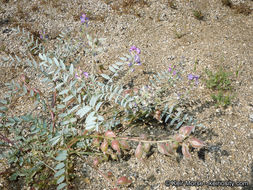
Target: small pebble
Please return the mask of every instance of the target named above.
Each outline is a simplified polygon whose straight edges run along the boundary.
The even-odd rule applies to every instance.
[[[253,113],[251,113],[250,115],[249,113],[249,118],[250,122],[252,122],[253,124]]]

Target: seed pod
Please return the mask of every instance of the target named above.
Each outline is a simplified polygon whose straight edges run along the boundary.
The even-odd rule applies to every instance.
[[[193,148],[201,148],[206,145],[205,144],[203,141],[202,141],[194,137],[192,137],[188,140],[189,142]]]
[[[142,146],[140,142],[137,147],[135,152],[135,156],[137,159],[141,159],[143,152]]]
[[[120,153],[120,148],[119,141],[117,140],[113,140],[111,143],[111,145],[112,149],[117,151],[117,153]]]
[[[189,136],[192,131],[193,131],[195,127],[193,126],[183,126],[185,127],[181,127],[179,131],[179,133],[185,137]]]
[[[116,137],[115,133],[111,131],[107,131],[105,134],[105,137],[110,137],[108,138],[112,137]]]
[[[189,153],[189,149],[187,145],[184,143],[182,145],[182,152],[185,158],[191,158],[191,154]]]
[[[93,138],[93,144],[95,147],[99,147],[100,143],[100,139],[99,138],[95,138],[94,140]]]
[[[183,141],[185,137],[181,134],[177,134],[173,136],[173,140],[177,142],[182,142]]]
[[[101,149],[105,154],[108,149],[108,143],[106,139],[104,139],[103,143],[101,145]]]
[[[120,185],[127,185],[133,182],[126,177],[124,176],[122,177],[121,177],[117,180],[117,184]]]
[[[149,152],[150,148],[151,148],[151,144],[149,143],[144,143],[143,149],[145,153],[146,151],[146,153]]]
[[[130,148],[126,140],[122,140],[121,139],[120,144],[123,149],[129,150]]]
[[[93,164],[96,168],[98,166],[99,162],[98,158],[96,158],[93,160]]]

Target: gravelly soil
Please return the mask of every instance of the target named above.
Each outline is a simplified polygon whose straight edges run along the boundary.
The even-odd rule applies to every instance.
[[[206,88],[202,80],[194,92],[188,96],[193,101],[189,108],[195,116],[207,129],[205,133],[200,133],[199,137],[208,144],[209,148],[199,152],[193,152],[193,160],[178,160],[157,153],[155,147],[153,155],[142,161],[137,161],[132,152],[126,161],[110,162],[102,163],[99,169],[104,172],[112,171],[115,176],[129,175],[133,182],[127,189],[229,189],[253,189],[253,124],[249,117],[253,112],[253,18],[253,14],[238,13],[238,9],[223,6],[220,0],[175,1],[175,8],[171,8],[169,2],[165,0],[135,1],[130,4],[125,3],[130,1],[104,1],[100,0],[72,1],[8,1],[1,0],[0,21],[1,56],[22,51],[22,45],[17,41],[15,32],[8,29],[18,24],[36,34],[44,30],[49,36],[49,44],[55,43],[56,37],[62,30],[72,31],[73,37],[79,32],[80,24],[79,18],[81,13],[86,13],[90,18],[89,29],[92,34],[107,38],[105,46],[106,52],[100,56],[100,61],[106,65],[117,60],[124,52],[128,52],[130,46],[135,45],[141,49],[141,56],[142,66],[136,70],[134,84],[138,86],[147,82],[147,76],[144,72],[167,70],[170,64],[185,63],[185,73],[195,73],[205,78],[205,69],[217,70],[221,67],[235,74],[238,70],[238,76],[233,78],[233,88],[232,92],[235,97],[228,109],[216,108],[210,97],[211,91]],[[95,171],[90,169],[83,160],[78,160],[76,171],[79,177],[75,181],[76,189],[110,189],[109,183]],[[210,182],[208,181],[232,181],[236,182],[245,181],[249,183],[249,187],[178,186],[165,187],[165,180]],[[165,134],[169,132],[160,126],[138,126],[125,131],[122,135],[139,135],[144,132],[153,135]],[[1,79],[0,83],[2,95],[4,92],[3,83],[17,76],[20,70],[7,70],[1,67],[0,72]],[[7,189],[26,189],[26,185],[16,186],[0,179],[0,188]],[[232,1],[236,6],[241,2],[249,6],[248,12],[252,11],[253,2],[249,0],[243,1]],[[203,20],[197,20],[193,15],[193,10],[201,10],[204,16]],[[20,102],[16,107],[15,111],[24,111],[31,108]],[[194,70],[194,63],[199,60],[195,71]]]

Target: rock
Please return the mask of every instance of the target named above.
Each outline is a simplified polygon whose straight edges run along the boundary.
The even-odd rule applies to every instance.
[[[249,116],[250,123],[251,121],[253,124],[253,113],[250,113]]]

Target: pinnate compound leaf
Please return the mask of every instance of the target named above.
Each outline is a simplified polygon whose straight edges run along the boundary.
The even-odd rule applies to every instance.
[[[66,103],[67,102],[73,98],[75,96],[71,95],[69,96],[68,96],[62,101]]]
[[[62,60],[60,60],[60,65],[64,71],[65,70],[66,70],[65,64],[64,64]]]
[[[58,94],[60,95],[67,94],[69,91],[69,89],[65,89]]]
[[[7,111],[9,109],[6,107],[2,106],[1,108],[0,106],[0,111]]]
[[[69,70],[71,75],[73,75],[74,71],[73,63],[72,65],[71,63]]]
[[[59,67],[59,62],[58,61],[54,56],[53,60],[57,67]]]
[[[0,103],[5,104],[6,106],[7,102],[7,101],[2,99],[0,99]]]
[[[55,178],[60,176],[64,174],[65,173],[65,169],[64,168],[56,172],[54,176]]]
[[[51,145],[53,146],[58,143],[61,138],[61,135],[59,135],[51,139],[50,138],[50,142],[53,143]]]
[[[99,102],[96,106],[96,111],[98,111],[101,106],[103,103],[104,102]]]
[[[101,74],[102,77],[108,80],[110,80],[110,77],[109,76],[105,74]]]
[[[62,161],[66,160],[67,156],[67,150],[61,150],[63,151],[59,151],[59,153],[57,157],[54,159],[58,161]]]
[[[65,177],[64,175],[62,176],[57,180],[57,184],[60,184],[64,181]]]
[[[176,129],[180,128],[181,126],[184,122],[185,121],[182,121],[178,123],[176,127]]]
[[[99,97],[100,96],[92,96],[91,101],[90,99],[89,105],[92,107],[94,107]]]
[[[78,110],[76,114],[79,116],[81,117],[79,118],[81,118],[91,110],[91,107],[89,106],[84,106],[84,107],[79,110]]]
[[[67,186],[67,184],[65,183],[61,183],[61,184],[57,186],[57,190],[60,190]]]
[[[117,71],[111,66],[109,66],[109,70],[113,72],[114,73]]]
[[[94,117],[94,116],[96,112],[94,111],[90,113],[87,117],[85,121],[86,124],[89,124],[94,122],[97,118],[98,117]]]
[[[61,169],[66,166],[65,165],[62,161],[61,163],[57,164],[55,168],[53,169],[57,170]]]

